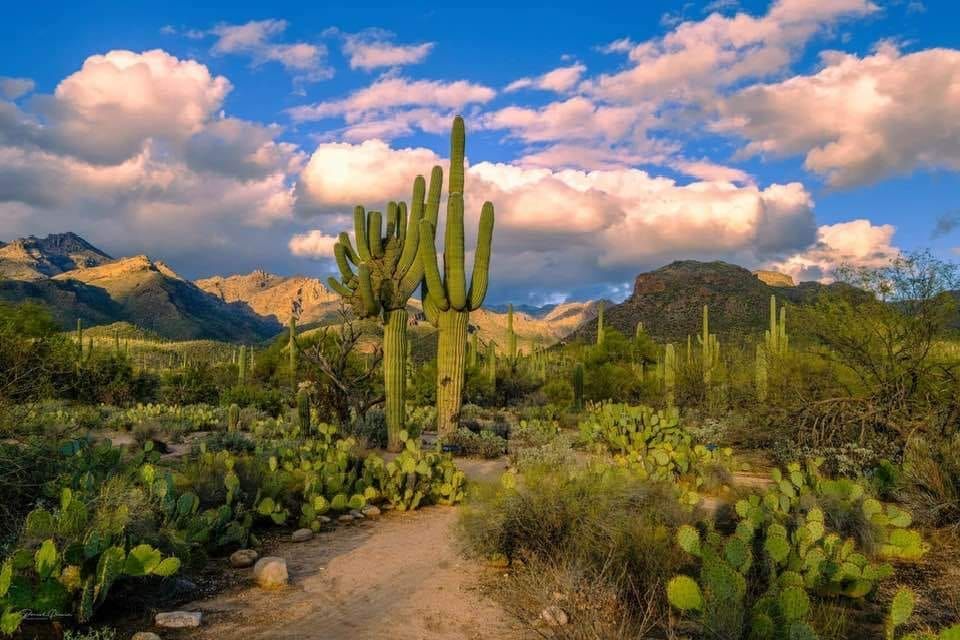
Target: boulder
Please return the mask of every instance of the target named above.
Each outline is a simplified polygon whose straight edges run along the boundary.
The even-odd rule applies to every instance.
[[[200,626],[202,619],[202,613],[198,611],[173,611],[167,612],[157,613],[155,617],[155,624],[160,627],[167,628],[194,628]]]
[[[258,586],[264,589],[274,589],[281,588],[287,585],[288,581],[288,574],[286,562],[283,558],[277,557],[264,557],[257,561],[253,570],[253,576],[254,580]]]
[[[293,532],[291,536],[291,542],[297,543],[309,541],[313,539],[314,533],[311,529],[307,528],[301,528]]]
[[[257,560],[259,556],[257,551],[250,549],[240,549],[231,554],[229,560],[232,567],[237,568],[247,568],[253,565]]]

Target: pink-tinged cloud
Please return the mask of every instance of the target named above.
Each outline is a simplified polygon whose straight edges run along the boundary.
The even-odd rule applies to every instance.
[[[372,38],[366,37],[362,34],[346,36],[343,48],[344,53],[348,55],[350,68],[368,70],[386,67],[396,67],[420,63],[427,57],[434,47],[436,43],[429,42],[407,45],[396,44],[381,38]]]
[[[505,88],[506,93],[529,88],[545,90],[560,93],[564,93],[574,88],[578,83],[586,70],[586,66],[580,63],[558,68],[536,77],[527,77],[519,79],[511,83]]]
[[[872,55],[862,57],[832,52],[823,55],[824,69],[810,76],[797,76],[778,83],[748,87],[722,103],[723,120],[716,129],[734,133],[748,139],[745,154],[804,155],[806,168],[824,176],[832,186],[843,187],[873,182],[887,176],[921,167],[960,170],[960,50],[932,49],[904,55],[891,45],[885,43]]]
[[[769,267],[792,276],[795,281],[813,280],[830,282],[837,267],[844,265],[877,268],[887,264],[901,252],[893,243],[895,229],[891,224],[875,225],[865,218],[852,221],[820,226],[817,232],[817,240],[811,247],[784,260],[771,263]]]
[[[333,248],[337,241],[337,237],[326,234],[320,230],[311,230],[304,233],[296,234],[289,240],[288,247],[291,253],[296,256],[312,259],[333,258]]]

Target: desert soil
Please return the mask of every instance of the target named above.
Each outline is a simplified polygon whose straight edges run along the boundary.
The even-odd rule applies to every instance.
[[[491,570],[460,556],[453,534],[458,510],[448,507],[430,507],[407,514],[389,512],[380,518],[319,533],[310,543],[284,543],[269,553],[286,558],[290,575],[290,586],[278,591],[263,591],[249,583],[234,590],[180,607],[184,610],[199,610],[205,614],[202,628],[164,637],[230,640],[380,639],[403,640],[494,640],[523,638],[523,629],[477,589],[481,573]],[[473,480],[494,480],[502,469],[502,463],[459,461]]]

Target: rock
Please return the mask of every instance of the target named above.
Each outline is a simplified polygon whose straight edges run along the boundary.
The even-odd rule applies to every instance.
[[[313,539],[314,533],[311,529],[307,528],[302,528],[293,532],[291,536],[291,542],[297,543],[309,541]]]
[[[250,549],[240,549],[231,554],[229,561],[232,567],[237,568],[247,568],[253,565],[257,560],[259,556],[257,551]]]
[[[350,514],[354,519],[360,520],[358,519],[362,519],[365,517],[363,513],[361,511],[357,510],[352,510],[351,509]]]
[[[194,628],[200,626],[202,619],[202,613],[198,611],[174,611],[172,612],[165,612],[156,614],[155,619],[156,626],[167,628]]]
[[[284,587],[288,582],[288,574],[286,562],[283,558],[277,557],[264,557],[257,561],[253,570],[253,578],[257,585],[265,589],[274,589]]]
[[[348,524],[354,522],[354,517],[348,514],[344,514],[337,518],[338,522],[344,524]]]
[[[364,507],[361,511],[364,516],[368,518],[375,518],[381,516],[381,510],[377,506],[369,505]]]
[[[540,618],[547,626],[554,627],[565,626],[568,622],[568,614],[562,609],[554,604],[545,608],[540,614]]]
[[[385,503],[380,507],[381,511],[387,511],[392,510],[395,508],[394,507],[391,503],[387,502],[388,503]]]
[[[161,640],[160,636],[155,633],[151,632],[137,632],[132,636],[131,640]]]
[[[321,524],[322,525],[328,525],[334,521],[329,517],[324,515],[321,515],[317,517],[317,519]]]

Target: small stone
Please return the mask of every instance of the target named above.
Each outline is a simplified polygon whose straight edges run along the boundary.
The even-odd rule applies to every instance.
[[[202,619],[202,613],[198,611],[174,611],[172,612],[165,612],[156,614],[155,619],[156,626],[167,628],[194,628],[200,626]]]
[[[350,515],[355,519],[360,520],[358,519],[362,519],[365,517],[363,513],[359,510],[351,510],[349,514]]]
[[[568,622],[568,614],[562,609],[556,605],[552,605],[547,607],[541,612],[540,617],[547,626],[554,627],[565,626]]]
[[[283,558],[277,557],[264,557],[257,561],[253,570],[253,578],[257,585],[264,589],[274,589],[284,587],[288,582],[288,574],[286,562]]]
[[[161,638],[158,634],[151,632],[137,632],[132,636],[131,640],[161,640]]]
[[[307,528],[302,528],[297,530],[292,533],[291,538],[292,542],[297,543],[309,541],[313,539],[314,533],[311,529]]]
[[[348,524],[354,522],[354,516],[347,514],[343,514],[337,518],[338,522],[344,524]]]
[[[253,565],[257,560],[259,556],[257,551],[250,549],[240,549],[231,554],[229,560],[232,567],[237,568],[247,568]]]
[[[332,523],[332,519],[330,517],[323,515],[321,515],[317,517],[317,519],[321,525],[327,525],[331,523]]]
[[[373,505],[368,505],[361,510],[363,515],[368,518],[375,518],[381,516],[381,510],[377,506]]]
[[[385,503],[380,507],[381,511],[386,511],[393,510],[394,508],[393,504],[392,504],[388,502],[386,503]]]

